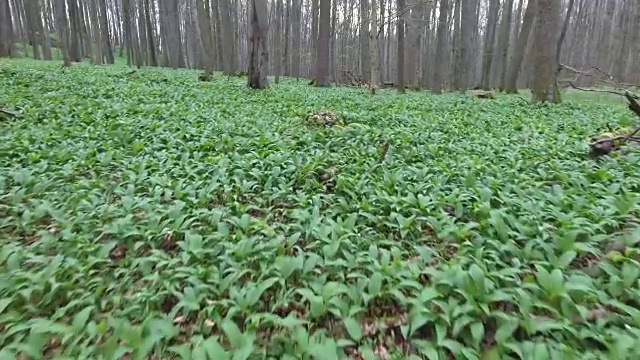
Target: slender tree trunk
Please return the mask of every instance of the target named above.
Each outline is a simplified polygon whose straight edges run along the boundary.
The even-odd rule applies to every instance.
[[[396,20],[397,24],[397,59],[396,88],[399,93],[405,93],[405,23],[404,19],[405,5],[405,0],[397,0],[397,14],[400,14]]]
[[[493,59],[493,52],[495,39],[496,27],[500,3],[499,0],[490,0],[489,9],[489,13],[487,22],[483,56],[482,75],[481,83],[484,90],[491,90],[491,71]]]
[[[505,91],[508,93],[517,93],[517,81],[522,68],[523,61],[527,48],[527,47],[536,16],[537,10],[537,0],[528,0],[528,4],[525,13],[522,26],[516,43],[516,47],[514,51],[514,55],[510,62],[505,87]]]
[[[14,42],[13,21],[8,0],[0,3],[0,57],[9,57],[15,55]]]
[[[440,0],[439,17],[438,22],[436,55],[437,57],[436,64],[437,68],[435,72],[434,85],[434,92],[441,93],[445,86],[445,78],[447,73],[448,65],[447,43],[448,28],[447,24],[449,8],[449,0]]]
[[[230,18],[229,0],[219,0],[220,10],[220,16],[222,29],[222,48],[224,61],[223,62],[223,69],[225,74],[230,74],[232,71],[233,53],[232,55],[233,47],[233,35],[231,29],[232,24]]]
[[[453,16],[454,29],[453,58],[454,67],[453,74],[453,90],[462,90],[463,86],[462,84],[464,76],[463,72],[464,70],[463,59],[461,55],[463,44],[462,46],[461,21],[461,0],[456,0],[455,2]]]
[[[371,94],[375,94],[376,88],[377,90],[379,80],[378,77],[378,46],[379,42],[378,35],[378,26],[377,9],[378,5],[375,0],[372,0],[370,4],[371,14],[371,28],[369,32],[371,46],[370,51],[371,52],[370,57],[371,62],[370,67],[371,75],[369,83],[369,89]]]
[[[500,27],[500,35],[498,41],[498,55],[500,58],[499,81],[499,91],[503,92],[505,88],[507,68],[508,64],[509,42],[510,35],[514,0],[506,0],[505,6],[503,10],[503,18]]]
[[[201,45],[204,58],[204,79],[209,80],[213,72],[215,55],[214,57],[213,40],[211,29],[211,21],[209,9],[209,0],[197,0],[198,23],[200,30]]]
[[[150,0],[144,0],[145,21],[148,34],[147,40],[148,42],[147,46],[148,50],[148,57],[149,65],[156,67],[158,66],[158,63],[156,49],[156,42],[154,36],[155,32],[152,30],[154,29],[151,18],[150,4]]]
[[[282,57],[281,53],[282,43],[282,21],[283,5],[282,0],[277,0],[276,9],[276,25],[275,53],[275,83],[278,84],[280,80],[280,76],[282,68]]]
[[[267,47],[268,33],[267,0],[252,0],[251,3],[252,8],[251,13],[251,23],[252,27],[251,40],[250,63],[248,75],[248,86],[254,89],[264,89],[269,87],[268,78],[267,76],[269,56]]]
[[[137,27],[139,36],[138,37],[139,39],[138,46],[140,50],[140,54],[138,54],[139,61],[138,66],[145,65],[149,65],[149,52],[148,43],[147,37],[153,35],[147,34],[146,19],[144,11],[144,0],[136,0],[137,12]]]
[[[46,5],[43,9],[39,1],[37,3],[37,12],[42,18],[39,24],[40,28],[39,29],[41,36],[42,45],[43,49],[43,59],[49,61],[47,60],[52,60],[52,52],[50,38],[50,28],[49,15],[46,11]]]
[[[68,23],[66,15],[66,5],[65,0],[55,0],[57,27],[59,30],[59,39],[61,39],[59,46],[62,54],[63,60],[63,66],[67,67],[71,66],[71,61],[68,50],[69,43],[68,34]]]
[[[317,40],[319,35],[318,31],[319,29],[318,25],[319,19],[319,10],[318,12],[319,3],[318,5],[319,0],[310,0],[311,4],[311,25],[310,52],[309,56],[310,60],[310,69],[316,69],[315,65],[315,61],[317,57],[317,53],[318,47]],[[315,73],[312,77],[316,75]]]
[[[369,45],[370,47],[369,34],[369,0],[360,0],[360,60],[361,78],[365,81],[370,78],[370,60],[369,58],[370,54]]]
[[[301,42],[301,0],[292,0],[292,34],[293,32],[292,41],[292,68],[291,75],[297,78],[301,77],[300,76],[300,64]]]
[[[103,53],[106,57],[106,64],[114,64],[114,57],[111,40],[111,36],[109,32],[109,25],[107,15],[107,11],[106,0],[98,0],[100,5],[100,25],[102,33],[103,45]]]
[[[572,15],[574,4],[574,0],[569,0],[568,9],[562,27],[560,34],[557,41],[555,53],[555,62],[554,60],[555,71],[553,81],[554,90],[553,95],[553,103],[562,103],[560,91],[558,86],[557,79],[561,70],[561,54],[562,48],[566,35],[569,23]],[[640,6],[640,1],[638,1],[638,2]]]
[[[90,16],[92,24],[93,36],[95,43],[95,48],[94,53],[93,64],[99,65],[103,63],[103,58],[102,47],[103,41],[101,32],[101,28],[99,20],[99,9],[97,0],[91,0],[91,7]]]

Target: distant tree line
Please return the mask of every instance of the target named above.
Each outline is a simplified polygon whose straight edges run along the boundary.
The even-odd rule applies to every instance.
[[[57,51],[67,64],[87,58],[96,64],[112,64],[117,56],[124,57],[130,66],[162,66],[174,68],[195,68],[228,73],[250,69],[252,61],[270,75],[311,78],[318,85],[327,85],[331,82],[366,84],[373,88],[382,83],[394,84],[400,92],[407,88],[432,90],[436,92],[474,88],[497,89],[513,92],[518,88],[536,88],[539,94],[538,99],[554,100],[554,88],[563,74],[559,69],[562,63],[577,68],[596,67],[622,83],[640,84],[640,0],[0,0],[0,56],[13,56],[19,51],[37,59],[50,60]],[[589,85],[590,79],[583,76],[580,85]],[[261,54],[256,57],[251,55],[253,48]],[[260,43],[254,46],[254,36]]]

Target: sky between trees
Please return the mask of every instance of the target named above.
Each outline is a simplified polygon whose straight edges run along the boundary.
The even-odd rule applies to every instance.
[[[111,64],[117,56],[124,56],[131,66],[159,66],[219,70],[228,73],[250,69],[252,37],[257,28],[263,38],[256,61],[263,66],[262,75],[314,78],[317,85],[326,85],[330,82],[354,84],[392,83],[402,92],[405,88],[428,89],[436,92],[474,88],[499,89],[513,92],[517,88],[534,88],[545,92],[540,98],[553,99],[550,88],[555,82],[560,86],[575,75],[569,71],[557,71],[561,63],[575,69],[596,68],[621,83],[640,84],[640,0],[304,0],[0,0],[0,56],[11,56],[21,52],[37,59],[51,60],[58,51],[67,62],[89,59],[96,64]],[[582,77],[579,85],[592,85],[593,79]]]

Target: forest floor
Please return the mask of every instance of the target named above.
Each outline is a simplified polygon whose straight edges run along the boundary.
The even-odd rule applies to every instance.
[[[396,359],[404,353],[427,359],[637,359],[640,354],[640,261],[636,220],[640,206],[640,153],[630,148],[597,162],[586,156],[591,135],[638,122],[622,102],[569,100],[561,105],[530,105],[527,98],[503,95],[488,101],[458,94],[396,93],[392,89],[373,96],[358,88],[313,88],[289,79],[262,92],[246,88],[246,79],[217,76],[210,82],[199,82],[197,71],[79,65],[62,70],[58,64],[22,60],[0,63],[0,107],[17,115],[0,117],[0,359],[37,358],[168,359],[317,358]],[[341,119],[335,126],[324,127],[305,120],[307,112],[325,109]]]

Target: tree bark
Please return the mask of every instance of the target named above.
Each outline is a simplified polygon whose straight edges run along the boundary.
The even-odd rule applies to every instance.
[[[198,23],[200,30],[201,45],[204,58],[204,78],[208,80],[212,75],[215,62],[214,63],[215,56],[213,46],[213,39],[211,27],[211,19],[209,11],[209,0],[197,0]]]
[[[369,7],[368,0],[360,0],[360,58],[361,78],[365,81],[370,78],[370,60],[369,58],[370,54],[369,45],[370,47],[369,34]]]
[[[109,31],[109,24],[107,16],[107,11],[106,0],[98,0],[100,5],[100,23],[102,35],[103,43],[103,53],[106,57],[106,64],[114,64],[114,56],[111,41],[111,37]]]
[[[500,3],[499,0],[490,0],[489,7],[489,13],[487,21],[485,41],[484,44],[484,52],[482,57],[483,61],[482,68],[482,77],[481,82],[483,90],[491,90],[491,71],[493,59],[493,52],[495,39],[496,27]]]
[[[498,55],[500,60],[499,77],[499,91],[504,91],[505,87],[508,62],[509,44],[509,40],[511,32],[511,25],[514,1],[515,0],[506,0],[505,6],[503,10],[503,18],[500,27],[500,34],[498,40]]]
[[[315,82],[318,87],[329,87],[329,46],[330,24],[330,8],[331,0],[320,0],[319,8],[319,26],[317,42],[317,50],[315,62],[316,71],[315,72]]]
[[[282,25],[283,5],[282,0],[276,0],[276,24],[275,53],[275,82],[277,85],[280,81],[280,77],[282,69],[282,57],[281,53],[282,43]]]
[[[251,38],[250,64],[248,74],[248,86],[254,89],[264,89],[269,87],[268,76],[267,78],[269,56],[267,47],[268,33],[267,0],[251,0],[252,9],[251,22],[252,27]]]
[[[536,103],[541,102],[554,101],[555,65],[556,36],[558,27],[560,0],[538,0],[538,9],[536,21],[534,45],[535,49],[534,82],[532,92],[532,102]]]
[[[396,83],[396,88],[399,93],[405,93],[405,23],[404,18],[405,4],[406,4],[405,0],[397,0],[397,10],[398,18],[396,19],[397,25],[397,60]]]
[[[55,0],[56,16],[57,27],[59,32],[58,36],[61,41],[59,41],[59,47],[62,54],[63,60],[63,66],[67,67],[71,66],[71,61],[68,50],[69,43],[68,32],[68,23],[66,15],[66,5],[65,0]]]
[[[292,41],[292,63],[291,67],[292,69],[291,74],[293,77],[300,78],[300,64],[301,42],[301,0],[292,0],[292,34],[293,32]]]
[[[449,4],[448,0],[440,0],[440,4],[438,24],[436,54],[437,58],[436,63],[437,68],[435,72],[434,83],[434,93],[440,93],[444,90],[447,70],[449,61],[447,60],[449,56],[446,50],[447,46],[448,25],[447,24],[449,8]]]
[[[529,40],[536,16],[537,10],[537,0],[529,0],[526,8],[522,26],[516,43],[516,47],[514,51],[514,55],[510,62],[505,87],[505,93],[517,93],[517,81],[522,68],[522,65],[529,41]]]
[[[90,16],[92,24],[92,31],[95,44],[93,63],[97,65],[103,63],[103,58],[102,47],[103,41],[101,32],[101,28],[99,20],[99,9],[98,5],[97,0],[91,0],[91,7]]]
[[[10,57],[15,55],[14,42],[13,21],[8,0],[0,3],[0,57]]]
[[[561,70],[560,66],[562,46],[564,42],[566,35],[568,27],[573,10],[574,4],[574,0],[569,0],[567,12],[562,27],[560,34],[557,41],[555,53],[555,59],[554,63],[555,69],[553,81],[554,90],[553,99],[554,103],[561,103],[561,96],[557,82],[557,78]]]
[[[378,47],[379,41],[378,37],[377,4],[375,0],[372,0],[370,4],[371,12],[371,28],[369,32],[370,42],[371,47],[369,52],[371,52],[370,57],[371,64],[370,65],[370,74],[369,89],[371,94],[375,94],[376,88],[377,90],[379,80],[378,79]]]

